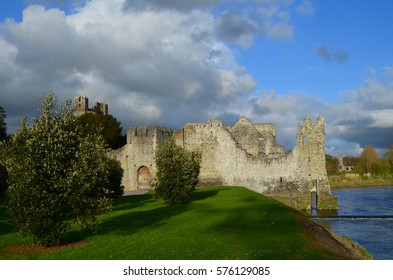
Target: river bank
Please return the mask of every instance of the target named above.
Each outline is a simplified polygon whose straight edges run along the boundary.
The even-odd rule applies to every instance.
[[[323,213],[319,213],[313,217],[311,219],[326,227],[330,231],[340,236],[349,236],[353,241],[358,243],[371,253],[375,260],[393,260],[393,190],[393,186],[385,186],[383,187],[345,188],[332,190],[332,194],[336,196],[338,200],[338,211],[327,216]]]
[[[387,186],[393,186],[393,175],[378,176],[374,176],[362,175],[351,173],[342,173],[344,174],[330,175],[328,176],[331,189],[352,188],[368,187]]]
[[[97,234],[78,228],[72,229],[66,234],[63,246],[48,249],[40,248],[21,237],[11,223],[4,203],[0,198],[0,231],[3,235],[0,239],[0,259],[31,259],[92,260],[125,259],[148,260],[152,259],[167,260],[178,259],[183,260],[196,259],[200,260],[253,259],[291,260],[296,259],[317,260],[330,259],[334,260],[349,259],[369,259],[370,257],[361,247],[347,240],[343,240],[299,212],[274,200],[241,187],[230,187],[226,186],[201,188],[192,193],[188,204],[171,207],[165,206],[162,200],[155,199],[152,193],[117,198],[114,202],[113,211],[99,216],[101,227]]]

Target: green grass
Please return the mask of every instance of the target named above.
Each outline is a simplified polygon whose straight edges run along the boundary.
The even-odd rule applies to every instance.
[[[6,255],[7,247],[18,244],[30,242],[21,238],[13,227],[5,211],[4,201],[0,201],[0,258],[17,259],[160,259],[313,259],[340,258],[314,248],[308,238],[304,228],[298,223],[294,213],[276,201],[240,187],[211,187],[199,189],[192,194],[190,202],[185,205],[171,207],[165,206],[162,200],[155,200],[151,193],[139,196],[122,197],[114,201],[113,212],[100,216],[101,228],[99,232],[94,234],[88,230],[79,230],[75,229],[67,233],[65,237],[66,242],[87,241],[86,246],[64,249],[49,253]]]
[[[359,187],[363,187],[386,186],[393,186],[393,175],[389,174],[384,176],[368,176],[364,175],[357,177],[349,177],[344,174],[337,175],[329,175],[329,182],[332,189],[346,188]]]

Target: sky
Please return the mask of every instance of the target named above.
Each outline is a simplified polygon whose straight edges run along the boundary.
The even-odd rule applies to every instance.
[[[277,142],[289,150],[295,146],[297,125],[309,116],[314,120],[321,115],[325,117],[326,153],[337,157],[338,151],[350,156],[358,156],[366,145],[373,145],[381,154],[393,140],[393,0],[379,0],[346,1],[338,0],[129,0],[1,0],[0,5],[0,106],[6,109],[8,132],[12,133],[20,128],[20,116],[37,117],[40,99],[46,92],[55,91],[60,103],[80,95],[88,96],[91,106],[97,101],[109,104],[109,112],[121,122],[124,129],[130,126],[156,125],[178,129],[190,122],[199,122],[218,118],[230,126],[243,114],[255,123],[275,123],[277,131]]]

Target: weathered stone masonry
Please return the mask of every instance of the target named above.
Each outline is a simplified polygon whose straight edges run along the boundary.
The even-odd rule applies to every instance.
[[[203,123],[188,123],[181,129],[175,132],[171,129],[156,126],[130,127],[127,132],[127,144],[119,149],[110,151],[109,155],[119,161],[124,171],[122,183],[127,191],[151,187],[151,182],[156,173],[155,158],[155,151],[161,142],[173,137],[177,144],[189,150],[202,152],[202,159],[200,177],[200,185],[232,185],[243,186],[255,191],[273,196],[288,204],[301,209],[310,208],[312,203],[310,193],[317,191],[322,202],[322,208],[329,209],[337,207],[335,198],[331,195],[325,162],[325,140],[324,117],[319,117],[314,124],[310,118],[305,118],[303,124],[298,124],[297,131],[297,144],[291,151],[285,152],[283,147],[276,143],[276,130],[274,124],[251,124],[247,118],[242,116],[234,126],[227,126],[218,120],[209,120]],[[88,105],[88,98],[84,96],[75,97],[74,113],[78,116],[88,113],[99,114],[108,114],[108,105],[104,103],[96,103],[94,107],[90,109]]]
[[[151,184],[150,183],[156,172],[155,159],[155,151],[159,144],[173,135],[173,130],[156,126],[150,127],[145,126],[143,127],[130,127],[127,132],[127,141],[126,145],[119,149],[110,152],[110,156],[117,159],[121,164],[124,171],[122,183],[127,191],[143,188],[150,188]]]
[[[307,192],[315,190],[317,178],[319,182],[319,192],[330,192],[325,164],[324,131],[324,120],[321,116],[314,125],[309,117],[305,119],[304,124],[298,125],[297,144],[291,152],[285,153],[282,146],[276,144],[275,133],[275,127],[271,124],[251,124],[244,116],[232,127],[226,126],[219,120],[209,121],[202,124],[188,124],[174,135],[177,143],[187,149],[202,152],[202,160],[200,182],[207,185],[215,184],[244,186],[260,193]]]
[[[174,133],[171,129],[159,127],[133,127],[128,129],[127,136],[127,144],[120,149],[111,152],[111,156],[119,160],[124,170],[123,184],[126,190],[131,190],[148,187],[151,179],[155,176],[156,169],[154,161],[155,151],[160,142],[173,136],[177,144],[189,150],[202,152],[202,160],[200,178],[200,185],[237,185],[244,186],[260,193],[307,192],[314,191],[316,187],[316,180],[319,180],[319,191],[330,193],[330,189],[325,166],[324,129],[324,119],[320,116],[314,125],[309,117],[305,119],[303,124],[298,124],[297,144],[293,150],[286,153],[282,146],[276,144],[275,128],[273,124],[251,124],[244,116],[233,126],[225,126],[220,120],[210,120],[203,123],[188,123],[185,127]]]

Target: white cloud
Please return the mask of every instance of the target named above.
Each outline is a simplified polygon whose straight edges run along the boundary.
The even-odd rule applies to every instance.
[[[24,10],[22,22],[8,20],[0,25],[0,82],[1,102],[8,112],[8,121],[23,114],[31,116],[36,114],[37,100],[46,92],[53,89],[59,96],[60,102],[81,94],[89,96],[92,101],[108,102],[125,127],[134,124],[151,124],[157,121],[166,126],[179,127],[187,121],[203,120],[209,117],[238,110],[239,106],[256,86],[256,80],[237,62],[232,44],[250,48],[255,37],[260,35],[276,39],[293,38],[293,27],[290,22],[294,2],[286,0],[262,1],[239,1],[219,0],[187,1],[172,0],[160,1],[119,0],[61,1],[30,0],[31,6]],[[226,8],[218,13],[212,9],[223,3]],[[14,131],[18,124],[14,122],[8,124],[10,131]],[[237,10],[230,7],[242,7]]]
[[[328,104],[320,99],[295,92],[279,93],[273,90],[256,91],[257,81],[237,62],[235,51],[231,44],[249,47],[257,35],[277,39],[289,39],[294,36],[293,27],[290,20],[296,6],[293,1],[273,0],[255,1],[238,11],[230,10],[214,14],[209,8],[223,1],[175,1],[146,1],[144,5],[133,5],[134,1],[112,0],[92,0],[69,15],[59,9],[46,9],[41,6],[31,6],[24,11],[23,22],[6,21],[0,25],[0,102],[7,112],[7,122],[10,133],[18,126],[17,119],[24,114],[34,116],[38,105],[37,99],[46,91],[53,90],[59,95],[60,102],[78,95],[88,95],[92,102],[99,101],[107,102],[111,113],[121,120],[125,128],[130,125],[158,125],[179,128],[186,122],[202,121],[220,116],[232,121],[237,115],[247,115],[255,122],[271,122],[276,124],[278,142],[290,149],[296,141],[296,124],[303,121],[304,116],[315,118],[321,114],[325,115],[328,150],[333,151],[344,144],[332,140],[340,139],[354,149],[371,143],[377,148],[382,148],[393,141],[393,66],[383,67],[384,79],[378,79],[376,73],[367,76],[362,87],[345,91],[345,99],[340,100],[340,104]],[[326,49],[328,59],[338,61],[346,59],[337,48]]]
[[[292,39],[294,35],[294,26],[290,24],[291,12],[292,12],[291,7],[293,1],[278,0],[274,1],[258,1],[262,4],[257,8],[258,17],[261,18],[261,28],[264,35],[269,38],[276,39]]]
[[[328,103],[315,97],[297,93],[278,93],[274,90],[263,90],[249,99],[249,103],[253,109],[249,114],[254,121],[276,123],[277,135],[277,141],[282,144],[288,149],[295,145],[296,129],[296,124],[302,122],[304,117],[308,116],[315,120],[320,114],[325,116],[326,148],[326,152],[335,156],[340,151],[347,155],[357,156],[363,147],[367,145],[372,145],[381,152],[393,141],[393,93],[392,86],[393,78],[386,74],[390,67],[384,67],[385,81],[383,82],[377,79],[377,71],[375,70],[373,75],[367,77],[358,89],[344,91],[345,98],[340,99],[339,103]]]
[[[9,83],[0,85],[0,92],[6,92],[4,106],[11,116],[18,108],[17,114],[33,114],[36,108],[32,109],[32,100],[38,99],[46,91],[53,90],[59,95],[61,100],[80,94],[88,95],[92,101],[99,100],[109,103],[111,111],[127,119],[121,119],[124,125],[148,123],[161,122],[165,126],[180,127],[187,121],[200,120],[210,115],[210,109],[224,106],[236,101],[255,88],[256,82],[236,61],[233,53],[226,43],[215,37],[215,28],[217,21],[209,11],[195,10],[186,13],[181,11],[167,9],[157,10],[123,9],[123,1],[119,0],[112,1],[94,0],[89,2],[75,14],[67,15],[58,9],[46,9],[41,6],[31,6],[24,11],[23,19],[20,23],[9,21],[3,25],[0,35],[1,60],[0,79],[8,80],[10,76],[10,68],[14,67]]]
[[[301,4],[296,8],[296,12],[302,15],[307,16],[313,16],[315,12],[315,8],[311,1],[309,0],[303,0]]]

